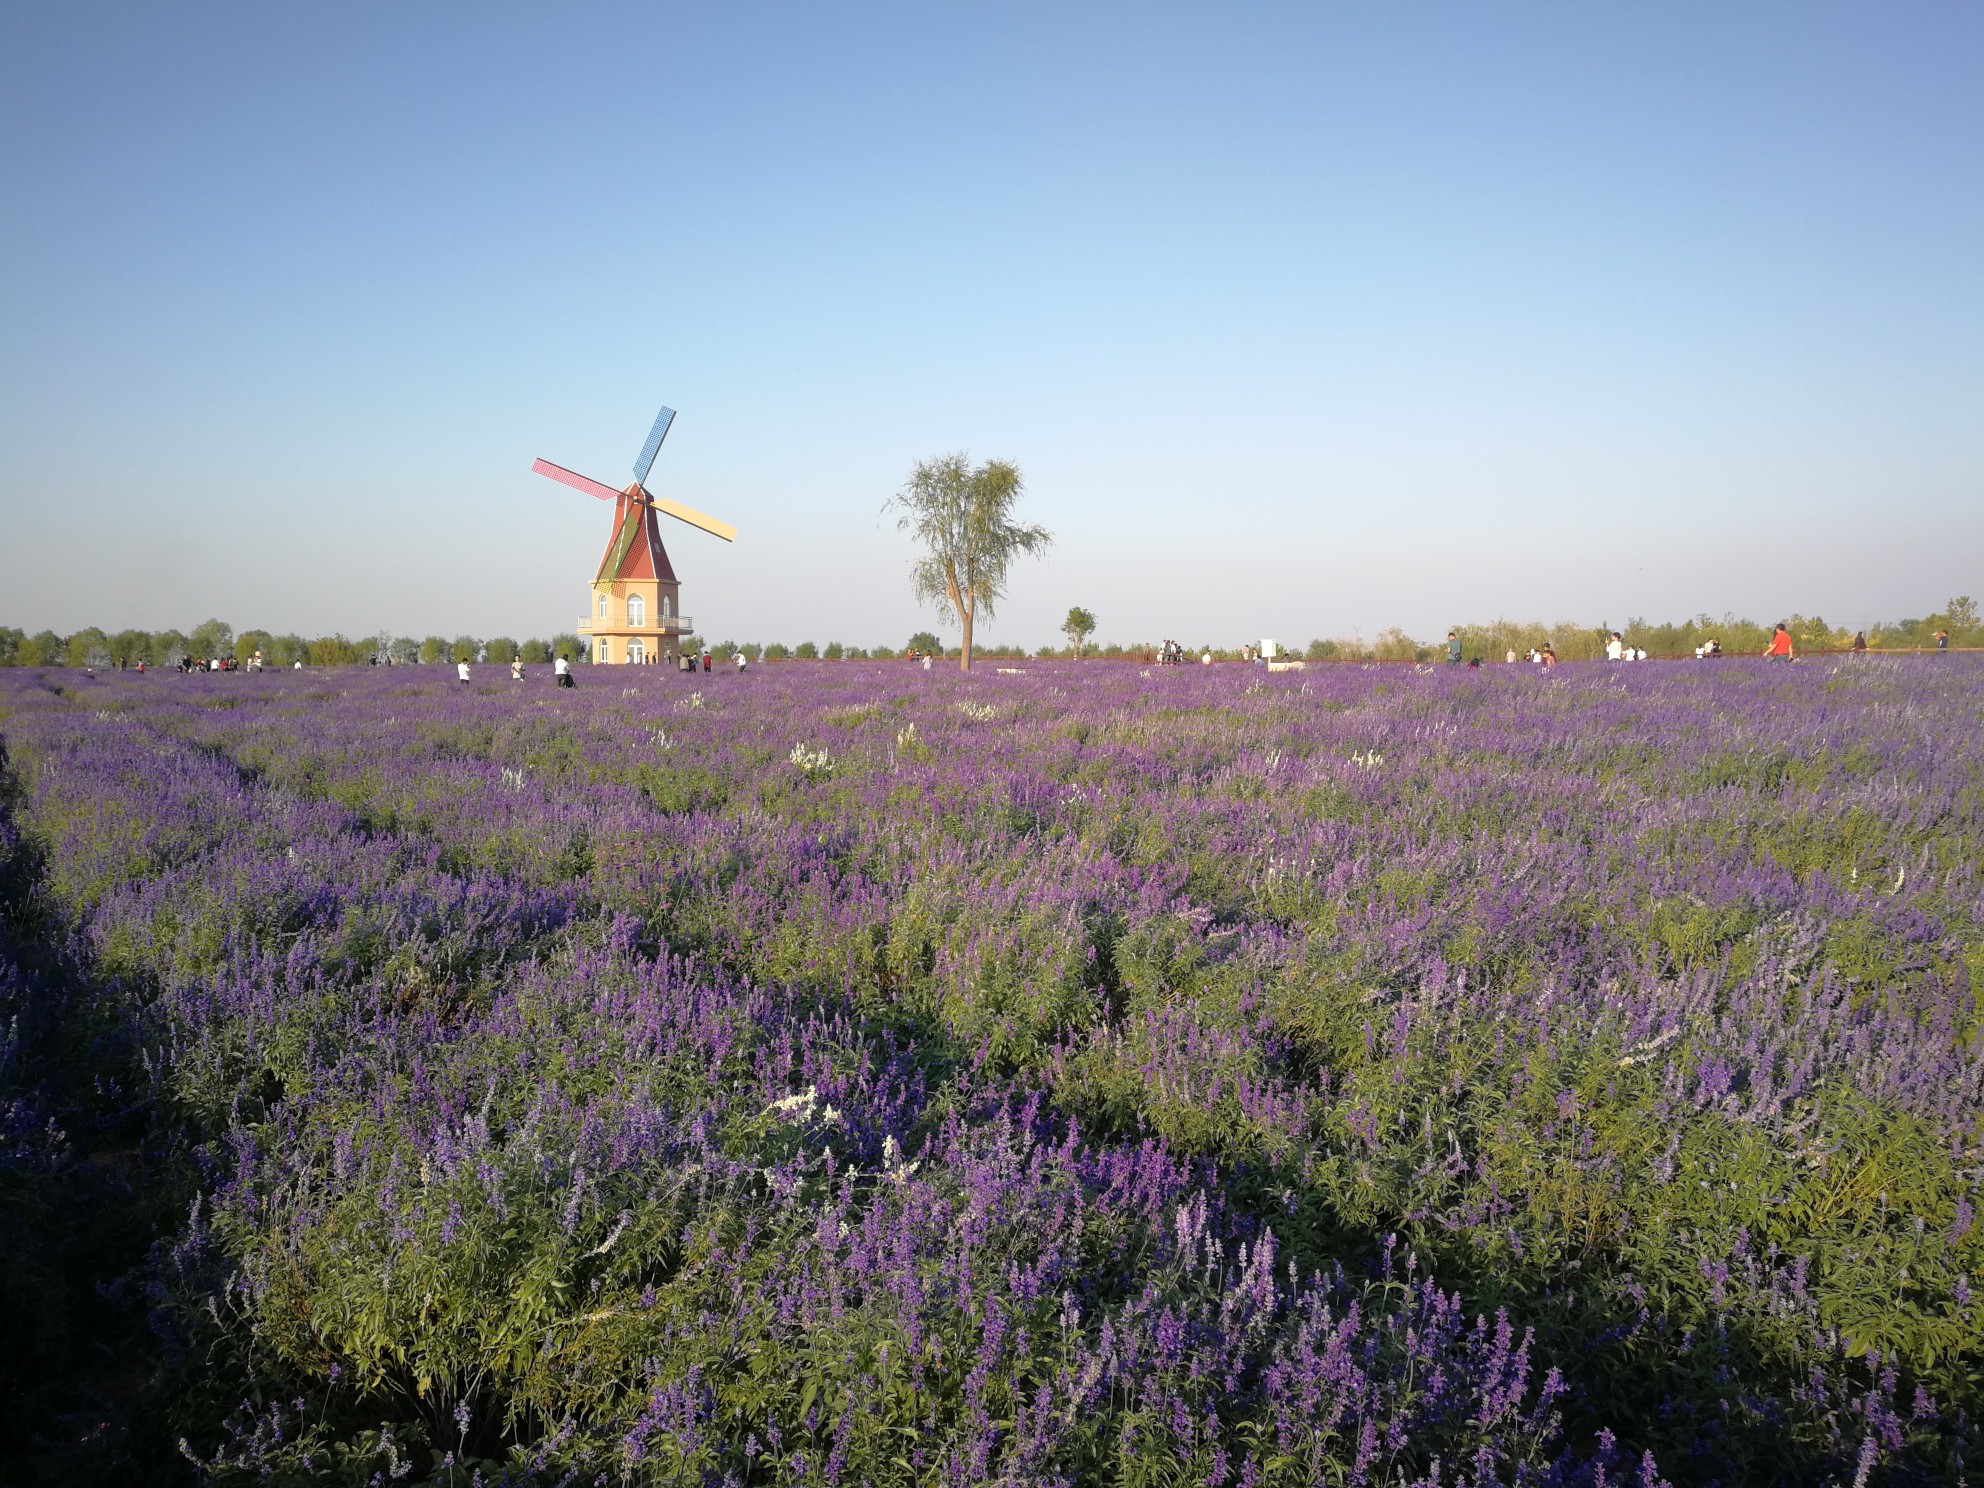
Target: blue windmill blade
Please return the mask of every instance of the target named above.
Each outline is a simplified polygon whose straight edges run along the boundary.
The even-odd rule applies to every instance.
[[[650,433],[633,467],[633,473],[637,483],[644,485],[652,465],[668,432],[675,414],[673,410],[665,406],[660,410]]]

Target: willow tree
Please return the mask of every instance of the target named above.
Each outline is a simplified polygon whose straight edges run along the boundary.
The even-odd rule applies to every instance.
[[[899,494],[885,508],[899,513],[898,528],[912,533],[924,551],[912,568],[912,589],[918,600],[954,614],[962,630],[961,671],[971,668],[975,618],[980,614],[993,617],[997,601],[1004,596],[1008,568],[1015,555],[1041,553],[1052,543],[1045,528],[1015,523],[1011,511],[1025,488],[1017,466],[993,459],[973,469],[966,454],[958,453],[918,462]]]

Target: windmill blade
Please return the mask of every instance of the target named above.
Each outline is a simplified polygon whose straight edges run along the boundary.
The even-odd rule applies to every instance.
[[[644,484],[658,451],[668,432],[676,413],[664,405],[660,410],[649,435],[633,467],[633,475],[637,484]]]
[[[732,526],[686,506],[669,498],[657,498],[650,495],[649,499],[655,509],[718,537],[727,542],[734,542],[737,530]]]
[[[534,472],[604,500],[616,500],[624,493],[540,458],[535,460],[532,468]]]

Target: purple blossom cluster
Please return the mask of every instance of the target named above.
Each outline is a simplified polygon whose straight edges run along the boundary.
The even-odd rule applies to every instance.
[[[1984,1352],[1975,1213],[1984,1166],[1984,750],[1976,729],[1984,668],[1955,659],[1486,671],[1175,669],[1056,662],[967,677],[856,663],[465,687],[424,672],[86,678],[22,671],[0,677],[0,719],[18,788],[1,830],[33,848],[37,888],[91,996],[122,1019],[154,1142],[191,1154],[185,1202],[150,1276],[184,1457],[211,1481],[1056,1482],[1586,1484],[1931,1480],[1963,1472]],[[0,1039],[8,1173],[33,1171],[38,1108]]]

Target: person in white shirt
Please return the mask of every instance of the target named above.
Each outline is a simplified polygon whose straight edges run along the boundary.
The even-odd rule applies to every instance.
[[[459,681],[465,684],[471,681],[470,664],[466,660],[458,662],[458,675]]]
[[[1610,634],[1605,647],[1605,653],[1608,660],[1618,661],[1623,659],[1623,645],[1621,636],[1619,632],[1615,631]]]
[[[571,665],[568,658],[561,654],[554,659],[554,673],[557,686],[567,688],[575,687],[571,672]]]

